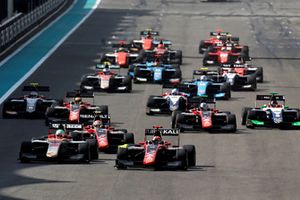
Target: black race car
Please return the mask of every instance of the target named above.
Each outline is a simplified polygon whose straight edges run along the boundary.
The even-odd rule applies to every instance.
[[[6,100],[3,104],[2,112],[3,116],[3,118],[45,118],[45,113],[48,107],[49,107],[54,103],[58,101],[54,99],[49,99],[42,95],[38,94],[38,92],[48,92],[49,90],[49,86],[41,86],[35,83],[31,84],[23,87],[23,91],[30,91],[30,93],[26,95],[22,96],[18,98],[10,98]]]

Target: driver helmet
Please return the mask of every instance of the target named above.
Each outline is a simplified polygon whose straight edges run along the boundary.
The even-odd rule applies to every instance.
[[[78,96],[74,98],[74,102],[77,104],[80,104],[82,100],[81,97]]]
[[[157,48],[160,49],[164,49],[165,46],[162,40],[158,45]]]
[[[122,47],[121,47],[117,50],[120,52],[125,52],[125,49]]]
[[[156,135],[157,136],[153,136],[152,141],[160,141],[162,138],[161,137]]]
[[[178,93],[178,89],[172,89],[171,94],[174,95]]]
[[[243,62],[243,61],[242,57],[238,57],[236,61],[236,64],[242,64]]]
[[[206,75],[202,75],[200,78],[201,81],[207,81],[207,76]]]
[[[209,109],[208,104],[206,102],[202,102],[201,104],[200,102],[200,109],[206,111]]]
[[[55,135],[59,137],[63,136],[65,133],[65,131],[61,129],[57,129],[59,130],[56,130]]]
[[[103,72],[105,75],[109,75],[110,73],[110,69],[109,68],[105,68],[104,67]]]
[[[270,103],[270,104],[272,107],[276,107],[278,104],[279,103],[275,100],[272,100]]]
[[[96,120],[93,122],[93,125],[95,128],[99,128],[103,126],[103,124],[101,120]]]
[[[32,98],[34,98],[38,97],[38,93],[35,91],[30,92],[30,95],[28,95]]]

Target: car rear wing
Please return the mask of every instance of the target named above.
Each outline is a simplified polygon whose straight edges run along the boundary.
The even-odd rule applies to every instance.
[[[280,101],[285,101],[285,96],[283,95],[256,95],[256,100],[262,100],[269,101],[273,100]]]
[[[229,32],[210,32],[210,36],[219,36],[217,35],[223,36],[227,36],[232,34]]]
[[[67,123],[50,123],[49,125],[49,129],[58,129],[62,128],[66,130],[82,130],[84,126],[83,124],[79,124]]]
[[[22,92],[23,91],[29,91],[44,92],[48,92],[50,91],[50,87],[48,86],[41,86],[37,83],[31,83],[28,85],[23,86]]]
[[[145,138],[143,139],[147,140],[147,136],[154,136],[154,135],[158,129],[160,131],[160,135],[165,137],[169,137],[170,135],[170,137],[177,136],[177,142],[179,147],[180,143],[180,139],[179,134],[180,133],[179,129],[173,129],[157,128],[154,128],[150,129],[145,129]]]
[[[95,68],[98,70],[102,70],[106,68],[105,64],[96,64]],[[118,65],[109,65],[109,69],[120,69],[120,66]]]
[[[271,93],[270,95],[256,95],[255,107],[257,107],[257,101],[282,101],[284,105],[285,103],[285,96],[283,95],[277,95],[277,93],[273,92],[275,93]]]
[[[73,91],[70,91],[66,92],[66,93],[65,97],[68,98],[82,97],[83,98],[94,98],[94,93],[92,92],[87,92]]]
[[[159,36],[159,32],[158,31],[146,30],[145,31],[141,31],[140,34],[142,36],[152,35],[153,36]]]
[[[179,129],[166,129],[162,128],[156,129],[157,128],[153,128],[151,129],[145,129],[145,135],[149,135],[153,136],[156,132],[158,130],[159,130],[161,135],[164,136],[178,136],[179,134]]]
[[[238,68],[242,68],[246,67],[245,64],[223,64],[222,63],[221,68],[232,68],[230,67]]]

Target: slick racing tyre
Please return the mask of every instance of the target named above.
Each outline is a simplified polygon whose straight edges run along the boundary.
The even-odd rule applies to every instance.
[[[253,108],[248,107],[244,107],[242,110],[241,117],[241,123],[242,125],[246,125],[246,121],[248,117],[248,112]]]
[[[185,149],[187,153],[188,159],[188,166],[191,167],[195,166],[196,164],[196,150],[194,145],[183,145],[183,149]]]
[[[125,144],[134,144],[134,134],[132,133],[124,133],[125,140],[124,141]]]
[[[19,155],[19,159],[21,163],[29,163],[30,161],[31,160],[23,156],[23,154],[30,154],[32,149],[32,142],[30,141],[24,141],[26,142],[22,142],[20,151]]]
[[[235,133],[237,131],[237,127],[236,116],[235,114],[229,114],[228,119],[228,124],[233,126],[232,127],[232,128],[229,132]]]
[[[188,166],[188,158],[187,151],[184,149],[177,149],[176,152],[176,159],[177,161],[181,161],[181,166],[179,166],[179,169],[186,170],[187,170]]]

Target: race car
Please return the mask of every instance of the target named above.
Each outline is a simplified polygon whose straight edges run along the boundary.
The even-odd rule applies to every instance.
[[[206,52],[210,46],[214,46],[216,44],[225,44],[228,40],[229,37],[231,41],[238,43],[239,39],[238,37],[232,37],[232,34],[228,32],[224,32],[224,31],[219,30],[215,32],[210,32],[210,38],[207,40],[201,40],[199,46],[199,54],[202,54]]]
[[[188,105],[188,95],[184,93],[178,91],[177,89],[173,89],[173,90],[168,92],[164,92],[161,96],[155,96],[153,95],[149,96],[146,107],[146,113],[147,115],[160,114],[171,114],[173,111],[178,110],[185,111]]]
[[[225,81],[223,77],[219,75],[217,71],[211,70],[206,69],[208,68],[202,68],[199,70],[194,70],[193,73],[193,80],[189,80],[181,82],[181,83],[177,86],[180,92],[183,92],[189,94],[189,96],[208,96],[209,98],[213,98],[227,100],[231,98],[231,89],[230,84]],[[199,77],[195,76],[200,76],[200,79]]]
[[[258,83],[262,83],[264,79],[263,68],[260,66],[255,66],[251,64],[245,63],[236,63],[232,64],[225,64],[221,65],[219,69],[222,75],[222,70],[229,71],[227,70],[233,69],[237,74],[241,76],[250,75],[255,75]]]
[[[180,50],[173,50],[168,48],[162,47],[158,48],[154,48],[153,50],[144,50],[140,51],[139,56],[137,59],[138,62],[143,62],[143,60],[155,60],[159,59],[161,63],[168,64],[174,64],[181,65],[182,63],[182,51]]]
[[[250,60],[248,50],[244,48],[241,49],[240,47],[238,48],[229,43],[224,44],[226,45],[221,44],[219,47],[211,46],[208,51],[204,54],[203,63],[204,66],[213,65],[230,64],[234,63],[240,58],[241,58],[245,61],[246,61]]]
[[[137,64],[130,66],[128,74],[133,78],[133,82],[135,83],[150,82],[154,83],[171,84],[175,84],[179,83],[182,77],[181,71],[180,69],[169,64],[162,64],[154,62],[147,62],[143,64]]]
[[[131,92],[132,88],[132,80],[131,76],[127,75],[119,75],[114,71],[109,70],[112,69],[120,69],[119,66],[113,65],[111,65],[105,66],[105,64],[101,64],[96,66],[96,70],[97,69],[101,70],[97,72],[92,74],[88,74],[84,75],[81,79],[80,89],[84,92],[89,91],[95,91],[99,92],[103,91],[110,92]]]
[[[248,107],[244,107],[242,111],[242,125],[246,125],[247,128],[267,127],[271,128],[290,129],[300,129],[300,112],[299,108],[290,108],[285,105],[285,95],[280,95],[274,91],[268,95],[257,95],[256,98],[255,107],[253,108]],[[258,106],[256,101],[269,101],[269,103]],[[281,104],[277,103],[279,102],[284,102]]]
[[[167,168],[187,170],[188,168],[196,165],[196,150],[194,145],[186,145],[180,146],[179,133],[178,129],[164,129],[160,126],[154,126],[153,129],[145,129],[145,136],[144,141],[138,144],[130,145],[121,145],[118,149],[115,167],[118,169],[126,169],[129,167],[150,167],[156,169],[165,169]],[[171,142],[162,139],[162,136],[166,137],[169,136],[178,136],[178,145],[171,145]],[[153,138],[151,140],[147,139],[147,136],[152,136]]]
[[[150,50],[154,49],[156,41],[157,41],[157,36],[159,36],[159,32],[157,31],[150,30],[140,31],[140,39],[134,40],[132,42],[132,46],[140,50]]]
[[[84,141],[79,141],[73,140],[72,136],[65,134],[63,130],[57,130],[55,134],[49,133],[48,135],[37,138],[34,138],[30,141],[26,141],[22,142],[19,154],[19,160],[23,163],[27,163],[33,161],[46,161],[69,162],[78,162],[89,163],[93,159],[90,155],[95,155],[97,148],[95,148],[95,139],[91,139]]]
[[[122,68],[128,68],[129,65],[135,63],[137,58],[140,55],[137,53],[131,53],[128,49],[121,47],[120,48],[111,53],[107,53],[101,56],[100,63],[102,63],[108,61],[113,65],[116,65]]]
[[[236,91],[239,90],[246,90],[255,91],[257,88],[257,80],[263,81],[262,80],[262,68],[258,69],[248,68],[243,65],[234,64],[226,65],[225,64],[220,66],[218,70],[220,75],[223,76],[225,81],[229,83],[230,83],[231,89]]]
[[[49,107],[54,103],[58,101],[54,99],[49,99],[44,96],[39,94],[38,92],[48,92],[49,90],[49,86],[40,86],[39,84],[35,83],[31,83],[31,84],[23,87],[23,91],[30,91],[30,93],[25,95],[18,98],[10,98],[4,101],[2,111],[3,118],[45,118],[45,113],[47,108]]]
[[[127,129],[119,129],[109,126],[102,125],[102,124],[103,123],[98,120],[94,121],[93,126],[89,126],[85,127],[85,131],[83,131],[92,135],[96,138],[97,142],[98,149],[103,152],[108,153],[113,153],[117,152],[117,149],[119,145],[130,144],[134,144],[134,134],[127,131]]]
[[[199,108],[194,108],[186,112],[176,112],[176,114],[172,115],[172,127],[177,128],[182,132],[187,131],[185,130],[192,131],[197,131],[220,132],[230,132],[235,133],[237,129],[236,119],[236,115],[228,111],[221,111],[216,108],[216,104],[215,100],[205,100],[200,103]]]
[[[95,117],[95,112],[99,111],[100,112],[109,119],[108,109],[108,105],[104,105],[100,106],[94,105],[88,102],[82,102],[82,98],[94,98],[93,94],[85,93],[80,93],[80,97],[79,95],[73,92],[67,92],[66,97],[67,98],[74,97],[75,95],[74,101],[69,102],[65,102],[61,101],[54,103],[47,109],[45,113],[46,117],[45,121],[47,125],[50,123],[66,122],[75,123],[81,123],[87,125],[91,124],[93,121]]]

